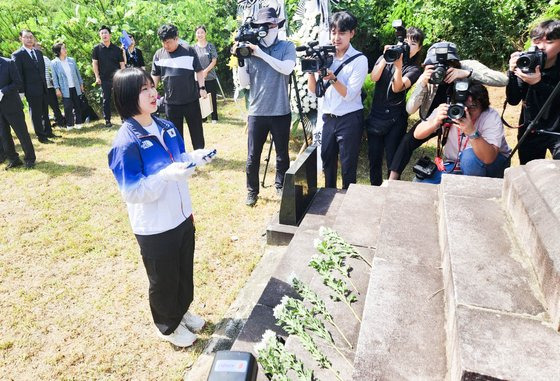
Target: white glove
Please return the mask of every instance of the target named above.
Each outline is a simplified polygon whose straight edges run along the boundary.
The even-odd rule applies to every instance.
[[[24,97],[24,93],[19,93],[20,98],[22,101]]]
[[[4,95],[2,91],[0,89],[0,101],[1,101]]]
[[[195,163],[179,162],[174,162],[169,165],[158,172],[158,176],[168,181],[184,181],[194,173],[196,167]]]
[[[192,151],[194,152],[189,153],[190,160],[192,160],[196,165],[196,166],[200,167],[211,162],[216,154],[216,150],[214,149],[199,149],[197,150]]]

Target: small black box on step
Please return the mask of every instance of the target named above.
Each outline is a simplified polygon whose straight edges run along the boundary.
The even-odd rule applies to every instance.
[[[208,381],[252,381],[256,380],[258,368],[255,357],[250,352],[230,351],[224,350],[216,353],[211,370],[208,377]]]

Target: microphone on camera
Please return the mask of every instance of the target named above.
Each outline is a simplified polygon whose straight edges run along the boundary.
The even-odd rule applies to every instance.
[[[296,51],[307,51],[308,47],[309,46],[304,45],[296,47]]]

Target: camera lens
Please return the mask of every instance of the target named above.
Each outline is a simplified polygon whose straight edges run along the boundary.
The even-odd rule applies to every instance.
[[[390,47],[392,48],[388,48],[383,55],[386,62],[389,63],[396,61],[400,56],[401,53],[401,49],[394,47]]]
[[[526,69],[531,67],[532,59],[532,57],[527,55],[521,55],[517,61],[516,64],[520,69]]]
[[[454,120],[460,119],[465,115],[464,106],[460,104],[454,104],[449,107],[448,112],[448,117]]]
[[[242,45],[237,48],[236,55],[240,57],[245,58],[249,57],[251,54],[251,49],[247,46]]]
[[[434,69],[434,70],[431,75],[429,81],[429,83],[434,84],[440,84],[442,83],[444,79],[446,74],[446,70],[445,67],[439,66]]]

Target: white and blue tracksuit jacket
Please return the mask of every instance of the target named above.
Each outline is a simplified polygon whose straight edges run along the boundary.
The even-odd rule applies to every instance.
[[[167,149],[160,143],[158,137],[147,132],[137,121],[132,118],[127,119],[119,130],[108,155],[108,163],[116,179],[123,198],[126,202],[131,225],[134,233],[140,235],[151,235],[161,233],[175,228],[192,215],[192,207],[187,181],[167,181],[158,176],[159,171],[173,162],[185,162],[190,161],[189,155],[185,152],[183,140],[175,126],[170,122],[159,118],[153,117],[162,135]]]

